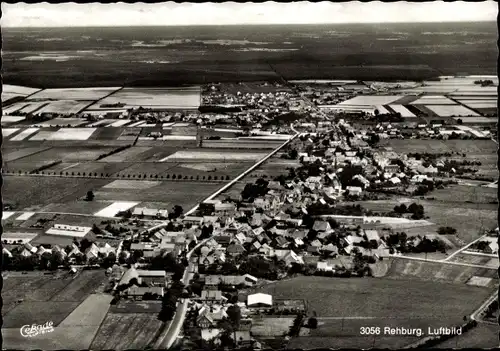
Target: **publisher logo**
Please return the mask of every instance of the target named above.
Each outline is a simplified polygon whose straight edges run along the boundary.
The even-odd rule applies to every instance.
[[[52,320],[42,325],[33,324],[31,325],[25,325],[21,327],[20,332],[23,337],[34,337],[38,335],[49,333],[54,331],[53,324]]]

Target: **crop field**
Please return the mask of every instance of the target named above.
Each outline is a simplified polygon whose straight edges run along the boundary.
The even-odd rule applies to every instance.
[[[178,163],[174,168],[169,168],[167,172],[170,176],[174,175],[182,175],[182,177],[200,177],[200,179],[211,177],[212,180],[216,177],[220,180],[227,177],[233,178],[249,168],[254,163],[250,162],[224,163],[207,162],[201,163]]]
[[[106,282],[108,278],[105,274],[104,270],[89,270],[87,271],[83,271],[75,278],[67,286],[52,297],[49,301],[60,302],[83,302],[87,297],[95,292],[100,286]]]
[[[497,107],[497,102],[496,98],[491,100],[459,100],[460,103],[469,107],[474,108],[491,108],[496,109]]]
[[[97,128],[62,128],[50,134],[47,139],[56,141],[57,140],[87,140],[95,132]]]
[[[108,189],[102,188],[94,192],[95,196],[95,200],[124,201],[141,202],[159,201],[158,194],[162,194],[161,201],[169,205],[165,208],[170,208],[176,205],[182,206],[186,211],[200,201],[204,199],[221,187],[219,183],[199,183],[190,181],[188,182],[162,182],[161,185],[146,189]]]
[[[20,129],[18,128],[2,128],[2,135],[4,138],[9,136],[15,133]]]
[[[38,114],[45,113],[69,114],[74,114],[78,113],[91,103],[91,101],[85,101],[63,100],[59,100],[51,102],[37,111]]]
[[[112,313],[159,313],[161,310],[161,301],[143,301],[141,302],[122,300],[115,305],[111,305],[109,312]]]
[[[97,212],[94,215],[98,217],[113,217],[118,213],[122,211],[125,211],[139,204],[138,202],[123,201],[119,202],[117,201]]]
[[[491,293],[489,289],[456,284],[448,284],[431,281],[383,278],[341,278],[299,277],[254,289],[250,292],[261,292],[273,294],[273,298],[302,298],[307,300],[309,314],[317,312],[319,324],[318,329],[311,331],[311,336],[298,338],[299,340],[324,343],[319,345],[314,344],[306,347],[359,347],[365,343],[370,347],[374,337],[364,337],[359,334],[359,328],[363,326],[390,326],[421,327],[425,330],[430,326],[454,325],[462,322],[462,317],[474,311]],[[404,336],[377,339],[375,347],[397,346],[401,347],[414,341]],[[297,347],[292,339],[291,346]]]
[[[111,175],[115,173],[119,172],[128,166],[130,164],[118,162],[107,162],[89,161],[85,162],[79,163],[63,171],[64,174],[75,176],[100,176]],[[47,171],[51,172],[52,168]]]
[[[289,92],[290,90],[289,88],[282,86],[276,86],[272,84],[265,84],[265,82],[250,82],[232,83],[228,83],[224,82],[220,88],[223,91],[230,94],[237,94],[237,92],[241,92],[242,94],[251,93],[249,94],[258,93]]]
[[[25,120],[27,118],[24,116],[2,116],[1,120],[1,124],[3,125],[10,124],[14,124],[21,121]]]
[[[493,124],[497,123],[498,119],[496,118],[491,118],[479,116],[475,116],[477,117],[468,117],[464,118],[456,117],[454,118],[455,120],[462,119],[462,123],[465,124]],[[491,113],[488,111],[484,112],[483,110],[483,113]],[[481,109],[477,109],[481,112],[482,112]]]
[[[30,207],[34,209],[44,206],[50,203],[72,201],[85,195],[88,190],[97,188],[109,182],[108,180],[102,179],[63,178],[47,177],[22,177],[3,175],[3,181],[4,181],[2,193],[4,203],[14,204],[18,209],[22,209]]]
[[[121,88],[119,87],[90,87],[90,88],[52,89],[45,89],[36,93],[29,97],[29,100],[43,99],[46,100],[54,99],[61,100],[76,100],[93,101],[98,100]]]
[[[17,304],[17,300],[22,298],[26,302],[45,302],[50,300],[55,294],[66,286],[71,282],[72,278],[66,274],[45,275],[41,272],[36,272],[36,274],[31,276],[22,276],[10,273],[8,275],[3,281],[3,292],[2,290],[3,306],[2,310],[4,317],[4,324],[9,319],[5,317]]]
[[[113,122],[105,126],[108,127],[120,127],[125,125],[133,121],[129,120],[126,120],[122,119],[124,120],[116,120]]]
[[[19,151],[28,150],[25,152],[33,152],[22,158],[22,161],[27,161],[34,162],[38,160],[60,160],[64,162],[72,162],[91,161],[97,159],[102,154],[104,154],[114,149],[113,147],[89,146],[85,147],[81,146],[71,148],[57,147],[47,148],[44,150],[41,148],[32,148],[22,149]],[[41,152],[36,152],[36,150],[41,150]]]
[[[119,127],[108,127],[102,128],[102,126],[98,128],[93,128],[96,129],[94,133],[87,139],[90,140],[100,140],[104,141],[111,140],[116,140],[122,134],[123,130],[123,128]]]
[[[230,150],[239,149],[275,149],[280,145],[284,143],[284,140],[276,140],[254,139],[247,139],[240,138],[236,139],[232,139],[210,140],[203,140],[203,148],[214,148]]]
[[[124,162],[143,161],[148,158],[151,154],[150,150],[153,148],[149,147],[142,147],[134,146],[136,147],[131,147],[102,159],[99,161],[108,162]]]
[[[30,161],[23,159],[19,160],[13,161],[6,163],[4,163],[3,167],[5,172],[12,172],[16,173],[20,171],[23,172],[30,172],[35,170],[41,167],[46,166],[50,164],[56,160],[38,160]]]
[[[357,96],[351,99],[341,102],[335,106],[352,105],[366,106],[379,105],[388,105],[404,97],[403,96],[395,95],[387,95],[383,96],[377,95],[372,96],[369,95],[365,96]]]
[[[69,202],[61,203],[52,203],[47,205],[40,209],[41,212],[49,212],[72,213],[86,214],[90,215],[104,208],[110,204],[109,202],[91,201],[77,200]]]
[[[456,103],[448,98],[442,95],[426,95],[410,103],[412,105],[456,105]]]
[[[156,314],[146,313],[108,313],[89,348],[94,349],[114,349],[118,350],[129,349],[144,349],[152,340],[158,331],[162,324],[157,318]]]
[[[162,175],[165,178],[167,174],[174,175],[170,170],[176,167],[176,163],[144,162],[129,162],[121,164],[125,166],[120,171],[115,174],[116,176],[131,178],[142,178],[146,177],[151,180],[151,175],[155,176],[157,174],[159,179]]]
[[[22,86],[6,84],[3,84],[2,91],[3,89],[2,94],[6,93],[11,94],[13,94],[21,96],[25,96],[36,93],[36,92],[40,90],[39,88],[34,88]],[[1,100],[4,100],[3,96]]]
[[[482,265],[493,268],[497,268],[498,266],[498,262],[499,262],[498,258],[494,258],[486,256],[469,254],[463,253],[461,253],[454,256],[450,259],[453,262],[466,263],[473,264]]]
[[[443,117],[458,116],[477,116],[479,115],[475,112],[461,105],[441,105],[435,104],[437,105],[426,105],[427,108],[431,110],[438,115]]]
[[[436,199],[433,201],[456,202],[464,202],[469,201],[475,203],[481,203],[488,204],[493,201],[497,200],[497,189],[483,187],[462,185],[452,185],[442,189],[437,189],[425,195]]]
[[[43,106],[48,104],[48,102],[32,102],[24,101],[22,102],[17,102],[3,109],[3,113],[6,114],[11,114],[16,112],[23,113],[30,113],[35,112],[35,111]]]
[[[261,337],[280,337],[284,336],[288,333],[290,328],[293,324],[294,316],[289,317],[279,317],[281,318],[271,317],[257,318],[253,319],[251,333],[256,336]]]
[[[200,160],[241,161],[256,161],[263,158],[268,153],[260,152],[244,152],[218,151],[220,152],[212,151],[197,151],[194,150],[190,151],[178,151],[171,155],[159,161],[161,162],[169,160]]]
[[[21,132],[14,136],[9,139],[11,141],[21,141],[32,135],[38,131],[40,129],[38,128],[26,128],[28,129],[23,129]]]
[[[87,125],[87,127],[94,127],[108,125],[111,123],[113,123],[114,119],[103,119],[95,122],[93,122]]]
[[[391,147],[395,151],[399,153],[413,153],[418,152],[423,153],[427,152],[432,153],[459,152],[460,154],[464,153],[468,155],[471,154],[477,154],[490,155],[494,158],[496,157],[497,145],[492,140],[449,140],[445,141],[433,139],[426,140],[410,139],[405,140],[397,139],[389,139],[386,144]]]
[[[498,284],[498,277],[495,269],[481,268],[462,266],[449,264],[411,260],[399,258],[393,258],[389,269],[387,273],[386,278],[406,281],[411,280],[412,282],[416,280],[421,281],[451,283],[458,288],[458,286],[466,285],[472,277],[477,277],[492,278],[491,283],[485,287],[477,287],[477,289],[483,289],[487,293]]]
[[[43,324],[48,321],[52,321],[55,327],[63,320],[78,306],[78,302],[63,302],[59,301],[55,302],[39,301],[25,301],[15,307],[4,316],[3,324],[2,328],[20,328],[24,325],[39,324]]]
[[[102,187],[104,189],[147,189],[161,184],[161,182],[157,181],[135,180],[116,180]]]
[[[6,232],[2,233],[2,241],[6,241],[10,243],[17,243],[20,241],[23,243],[27,243],[33,240],[37,235],[36,233],[29,233],[9,232]]]
[[[402,117],[407,118],[412,118],[416,117],[414,114],[405,107],[402,105],[390,104],[392,105],[388,105],[389,108],[393,110],[397,113],[400,113]]]
[[[55,118],[48,121],[33,124],[33,127],[38,127],[42,128],[47,127],[65,127],[69,125],[72,127],[79,126],[87,123],[87,121],[82,119],[76,118]]]
[[[184,88],[125,88],[107,97],[88,108],[94,110],[102,108],[108,108],[102,105],[116,104],[121,103],[126,104],[125,108],[139,107],[140,106],[149,108],[170,109],[185,109],[198,108],[200,101],[200,96],[201,92],[199,87]]]

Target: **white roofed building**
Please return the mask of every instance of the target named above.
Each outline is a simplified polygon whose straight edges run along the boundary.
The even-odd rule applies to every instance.
[[[247,300],[247,307],[271,307],[272,305],[272,296],[268,294],[260,293],[255,293],[257,294],[248,295]]]

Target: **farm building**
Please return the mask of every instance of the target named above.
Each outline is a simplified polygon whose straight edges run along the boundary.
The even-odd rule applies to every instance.
[[[271,307],[272,305],[272,296],[268,294],[258,293],[254,294],[248,295],[247,300],[247,307],[257,308],[260,307]]]
[[[141,283],[145,283],[149,285],[150,286],[161,286],[165,285],[166,273],[164,270],[137,270],[137,273]]]
[[[164,291],[163,292],[163,287],[141,287],[133,286],[129,288],[128,288],[126,292],[127,296],[131,297],[136,300],[141,300],[148,296],[149,295],[151,299],[160,298],[158,297],[163,297]]]
[[[203,290],[201,296],[201,300],[205,302],[206,303],[214,303],[221,302],[227,300],[226,298],[222,296],[222,292],[218,290]]]
[[[133,213],[131,213],[135,216],[155,217],[160,218],[168,218],[168,211],[166,210],[155,209],[145,208],[135,207]]]

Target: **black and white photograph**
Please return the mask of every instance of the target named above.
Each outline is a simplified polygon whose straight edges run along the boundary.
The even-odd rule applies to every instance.
[[[467,2],[230,2],[200,3],[172,2],[148,3],[2,3],[1,179],[2,313],[2,350],[183,350],[451,349],[499,347],[498,104],[498,2]]]

